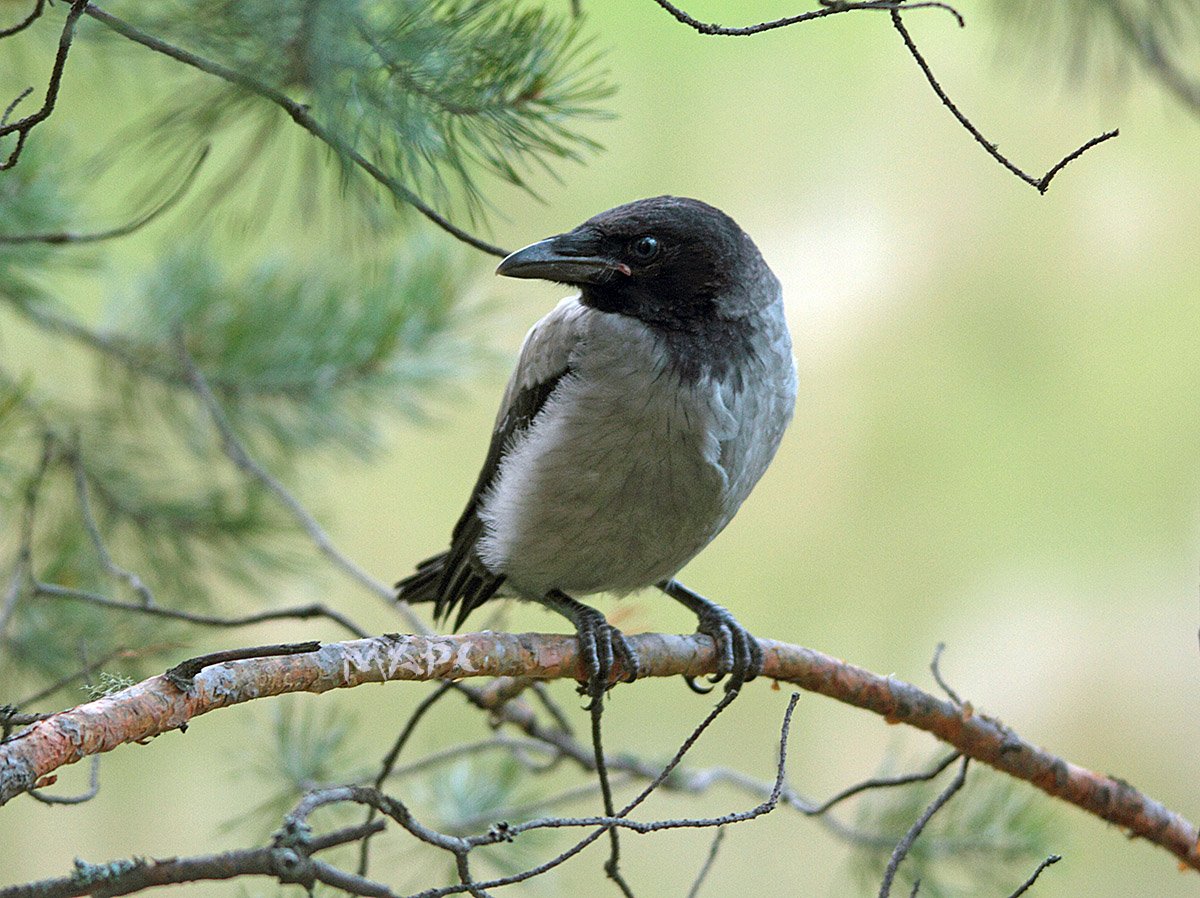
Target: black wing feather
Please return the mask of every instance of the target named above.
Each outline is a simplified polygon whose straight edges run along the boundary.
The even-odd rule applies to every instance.
[[[435,602],[434,616],[439,621],[449,618],[456,606],[460,605],[453,629],[458,630],[472,611],[492,597],[503,583],[504,575],[489,572],[478,557],[476,546],[485,526],[478,513],[483,496],[497,475],[502,457],[514,438],[530,426],[569,369],[564,369],[546,380],[518,390],[494,431],[487,455],[467,505],[454,528],[449,550],[420,563],[415,573],[397,583],[398,598],[411,602]]]

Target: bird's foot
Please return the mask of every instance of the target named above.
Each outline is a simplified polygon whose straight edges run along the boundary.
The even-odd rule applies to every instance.
[[[639,675],[639,658],[622,632],[608,623],[602,613],[557,590],[547,595],[543,601],[546,606],[568,618],[575,626],[584,668],[588,674],[587,682],[580,686],[580,692],[589,696],[592,702],[602,700],[604,694],[613,684],[613,671],[618,664],[625,673],[623,681],[632,683]]]
[[[717,672],[707,680],[715,685],[727,676],[726,693],[740,690],[741,686],[761,674],[764,660],[761,647],[749,631],[739,623],[729,611],[694,592],[676,581],[672,580],[659,585],[664,592],[690,609],[698,618],[697,632],[708,636],[713,640],[716,651]],[[684,677],[691,690],[704,694],[712,689],[698,686],[692,677]]]

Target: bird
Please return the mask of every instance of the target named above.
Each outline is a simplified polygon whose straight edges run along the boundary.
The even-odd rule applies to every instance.
[[[762,671],[761,646],[730,612],[680,583],[675,575],[728,524],[770,464],[793,413],[798,381],[780,284],[750,237],[724,212],[695,198],[660,196],[617,205],[564,233],[535,242],[506,256],[495,271],[505,277],[550,280],[578,290],[530,328],[502,399],[484,463],[446,551],[427,559],[396,585],[398,600],[433,604],[437,621],[454,616],[455,632],[480,605],[503,595],[536,602],[566,617],[575,626],[587,680],[581,688],[597,700],[611,687],[617,662],[627,682],[637,678],[640,663],[625,636],[578,596],[606,593],[621,597],[653,586],[697,615],[697,631],[712,638],[718,655],[714,683],[728,675],[725,689],[734,692]]]

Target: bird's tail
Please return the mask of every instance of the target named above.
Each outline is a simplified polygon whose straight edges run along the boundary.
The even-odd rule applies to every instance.
[[[419,563],[415,572],[395,583],[398,599],[411,603],[437,602],[442,592],[441,586],[445,573],[449,552],[443,552]]]
[[[415,572],[396,583],[397,599],[413,603],[433,603],[435,621],[447,621],[457,606],[454,631],[458,631],[471,611],[495,595],[506,579],[503,575],[495,575],[460,558],[456,563],[451,550],[429,558],[419,563]]]

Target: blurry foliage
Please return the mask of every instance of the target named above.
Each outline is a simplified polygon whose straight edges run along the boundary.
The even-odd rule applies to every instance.
[[[378,189],[343,172],[330,180],[329,153],[262,98],[163,57],[144,68],[121,64],[129,53],[148,54],[90,22],[75,53],[114,63],[111,90],[140,96],[122,127],[128,152],[112,158],[124,183],[141,183],[143,206],[181,183],[181,160],[194,160],[199,146],[233,133],[256,135],[251,147],[212,156],[198,189],[221,208],[208,221],[171,209],[135,239],[159,244],[137,268],[99,243],[4,241],[9,236],[99,232],[133,216],[111,207],[109,183],[85,162],[96,147],[68,142],[61,109],[30,141],[17,166],[0,178],[0,340],[33,338],[50,351],[43,367],[24,353],[0,357],[0,556],[6,589],[19,553],[22,495],[36,474],[42,438],[50,435],[55,452],[38,491],[30,568],[20,580],[15,603],[0,602],[0,676],[6,701],[79,667],[81,660],[129,646],[176,650],[187,628],[32,592],[35,580],[137,602],[128,585],[108,574],[84,520],[75,474],[81,472],[99,535],[116,563],[140,576],[164,605],[184,609],[210,608],[214,590],[304,569],[313,558],[271,496],[228,462],[210,416],[189,379],[190,366],[200,370],[246,448],[285,479],[315,453],[371,454],[388,419],[420,415],[431,397],[477,366],[481,350],[471,332],[477,314],[459,246],[410,228],[391,213],[387,237],[357,239],[341,253],[293,226],[265,252],[239,231],[213,225],[236,219],[266,229],[265,197],[229,173],[256,166],[272,197],[291,194],[307,211],[323,193],[341,208],[336,221],[382,215]],[[129,9],[138,26],[220,61],[307,104],[341,142],[369,156],[419,193],[480,203],[475,175],[487,173],[520,186],[520,171],[592,146],[570,128],[606,92],[570,18],[519,4],[442,2],[389,4],[181,2]],[[55,26],[52,13],[4,45],[43,47]],[[280,157],[290,140],[311,158],[301,181]],[[145,672],[150,657],[120,661],[123,674]],[[5,53],[0,75],[23,57]]]
[[[1039,59],[1054,66],[1065,64],[1073,77],[1082,79],[1098,72],[1115,79],[1125,78],[1132,62],[1140,63],[1148,72],[1194,108],[1192,112],[1200,112],[1200,6],[1193,0],[1067,0],[1049,4],[1035,0],[1003,0],[991,4],[996,15],[1027,47],[1031,37]]]
[[[422,780],[414,791],[414,797],[424,808],[420,816],[440,832],[462,836],[475,834],[487,828],[478,821],[518,823],[531,818],[529,814],[511,814],[512,809],[544,796],[545,790],[532,781],[527,768],[510,754],[463,760]],[[531,866],[534,860],[556,834],[549,832],[530,831],[513,842],[483,847],[477,857],[485,860],[501,875],[513,875]],[[454,877],[452,866],[447,873]]]
[[[244,747],[239,747],[237,757],[231,758],[230,769],[251,781],[255,795],[267,794],[256,804],[246,804],[226,826],[228,830],[245,829],[262,839],[277,829],[281,820],[308,790],[354,780],[362,775],[361,764],[348,748],[347,737],[358,727],[359,721],[341,702],[324,700],[319,705],[308,697],[285,696],[270,705],[268,725],[264,725],[261,712],[252,716],[245,737],[257,747],[245,765]],[[357,807],[338,806],[319,810],[323,814],[337,814],[344,825],[361,812]],[[269,743],[262,737],[269,733]]]
[[[598,104],[613,92],[598,65],[599,58],[566,10],[493,0],[404,0],[388,3],[335,0],[205,0],[113,6],[139,28],[235,70],[306,105],[318,122],[337,136],[339,153],[352,147],[435,205],[443,207],[460,198],[473,215],[486,204],[480,175],[529,191],[528,172],[549,170],[553,161],[578,160],[599,146],[578,129],[581,122],[602,117]],[[330,168],[327,148],[295,133],[285,112],[243,88],[166,62],[172,76],[181,79],[126,136],[138,155],[147,144],[159,155],[225,136],[236,145],[210,190],[211,200],[268,172],[273,182],[280,158],[296,154],[287,167],[300,170],[309,184],[325,182],[332,170],[356,193],[355,205],[377,227],[397,220],[373,206],[374,184],[353,164]],[[258,197],[269,205],[277,192],[261,190]],[[313,196],[296,196],[307,205]]]
[[[961,894],[964,887],[971,894],[1005,894],[1021,883],[1048,851],[1051,832],[1048,806],[1027,786],[977,764],[970,769],[965,787],[937,812],[910,849],[900,869],[899,882],[921,881],[919,894],[931,898]],[[895,846],[940,791],[946,787],[953,768],[937,780],[917,786],[869,792],[860,802],[854,827],[856,851],[851,863],[861,882],[864,894],[878,888],[879,871],[884,868]]]

